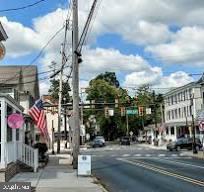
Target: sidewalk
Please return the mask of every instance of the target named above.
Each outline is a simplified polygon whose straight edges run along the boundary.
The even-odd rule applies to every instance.
[[[143,144],[139,144],[140,146],[149,148],[154,149],[162,150],[166,150],[166,144],[164,145],[159,146],[155,146],[151,144],[141,143]]]
[[[193,154],[193,152],[191,151],[181,151],[181,154],[184,156],[188,156],[200,159],[203,159],[204,161],[204,152],[202,151],[198,151],[198,152],[197,154]],[[138,144],[141,146],[148,148],[160,150],[166,150],[166,145],[158,146],[154,146],[150,144]]]
[[[101,192],[106,191],[101,186],[94,183],[94,178],[90,177],[77,177],[76,170],[73,170],[70,164],[70,160],[69,155],[65,154],[58,154],[56,155],[50,155],[49,158],[49,162],[47,166],[43,169],[40,169],[38,173],[29,172],[27,173],[20,173],[18,174],[9,181],[12,182],[31,182],[31,186],[36,188],[36,191],[39,192],[81,192],[81,191],[86,192]]]
[[[193,154],[193,152],[191,151],[185,151],[180,154],[192,157],[199,159],[203,159],[204,161],[204,152],[202,151],[198,151],[198,153],[197,154]]]

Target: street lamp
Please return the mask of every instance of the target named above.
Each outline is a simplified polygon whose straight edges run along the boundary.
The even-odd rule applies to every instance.
[[[190,99],[190,107],[192,118],[192,126],[193,138],[193,142],[192,146],[193,150],[193,154],[197,154],[198,153],[196,148],[196,144],[195,131],[194,119],[193,108],[193,102],[194,96],[195,95],[191,94]]]

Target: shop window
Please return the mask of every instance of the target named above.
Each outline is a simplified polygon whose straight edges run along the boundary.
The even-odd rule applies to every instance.
[[[171,135],[174,135],[174,127],[171,127]]]

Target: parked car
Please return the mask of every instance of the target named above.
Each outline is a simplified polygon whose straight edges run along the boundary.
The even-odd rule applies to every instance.
[[[192,150],[193,142],[193,138],[180,138],[176,141],[170,142],[171,143],[167,144],[167,149],[171,151],[173,150],[177,150],[184,149]],[[202,146],[200,139],[196,138],[196,149],[199,150],[203,147]]]
[[[101,147],[105,146],[105,140],[103,136],[96,136],[94,140],[93,141],[92,145],[94,148],[97,147]]]
[[[130,137],[126,136],[125,136],[121,138],[120,143],[122,145],[130,145]]]
[[[138,142],[141,143],[145,143],[146,141],[146,136],[144,135],[142,135],[138,137]]]

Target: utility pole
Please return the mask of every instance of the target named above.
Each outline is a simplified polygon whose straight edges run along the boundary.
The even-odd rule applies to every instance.
[[[72,25],[73,33],[73,46],[72,50],[73,54],[72,58],[73,70],[72,80],[73,94],[73,168],[77,170],[78,164],[79,147],[80,141],[80,136],[79,117],[79,72],[78,59],[79,53],[77,53],[78,43],[78,0],[74,0],[73,3],[73,27]]]
[[[59,87],[59,94],[58,109],[58,127],[57,142],[57,152],[59,155],[60,151],[60,147],[61,131],[61,109],[62,93],[62,81],[63,71],[61,68],[60,72],[60,76]],[[61,51],[62,57],[64,57],[63,54],[64,53],[63,50],[63,44],[61,47]],[[62,59],[62,68],[63,66],[63,60],[65,59]]]
[[[64,106],[64,128],[65,138],[64,136],[65,140],[65,147],[67,150],[67,108],[68,107]],[[66,103],[66,98],[63,98],[64,102],[65,105]]]
[[[61,131],[61,110],[62,94],[62,87],[63,79],[62,81],[63,74],[63,70],[65,63],[66,65],[67,59],[65,53],[66,42],[67,36],[68,24],[68,20],[66,20],[65,32],[64,41],[61,46],[61,52],[62,58],[61,65],[60,76],[59,89],[59,93],[58,110],[58,129],[57,146],[57,153],[60,153],[60,147]]]
[[[192,145],[193,150],[193,154],[197,154],[198,153],[196,148],[196,144],[195,131],[194,116],[193,112],[195,112],[193,110],[194,96],[195,95],[191,94],[190,99],[190,106],[192,118],[192,125],[193,139],[193,145],[192,143],[193,147]]]
[[[129,121],[127,111],[126,112],[126,135],[129,136]]]
[[[54,149],[54,143],[55,139],[54,132],[54,120],[52,120],[52,154],[55,154]]]

